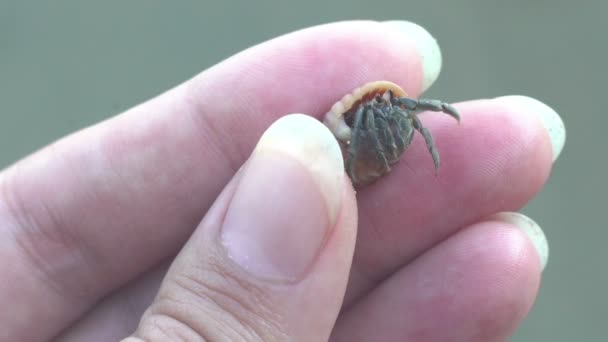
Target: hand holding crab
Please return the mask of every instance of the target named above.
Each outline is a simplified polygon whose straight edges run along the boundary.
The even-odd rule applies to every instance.
[[[472,341],[505,340],[515,330],[532,305],[547,256],[547,244],[538,225],[520,214],[499,212],[521,207],[540,190],[564,142],[564,129],[556,113],[535,99],[516,97],[470,101],[451,106],[435,100],[414,100],[436,80],[441,60],[435,40],[423,28],[408,22],[343,22],[299,31],[254,47],[219,64],[178,87],[123,114],[61,140],[0,173],[0,240],[4,242],[0,264],[0,282],[2,338],[13,341],[108,341],[130,336],[124,341],[217,340],[269,341],[284,340],[317,341]],[[442,130],[437,123],[444,116],[417,117],[419,110],[440,111],[467,123]],[[347,175],[358,185],[370,182],[392,170],[389,176],[355,193]],[[441,168],[438,176],[420,169],[438,163],[441,150]],[[411,144],[415,131],[421,132],[427,146]],[[343,95],[360,84],[367,84],[332,106]],[[418,156],[429,164],[411,163]],[[385,78],[394,81],[368,84]]]

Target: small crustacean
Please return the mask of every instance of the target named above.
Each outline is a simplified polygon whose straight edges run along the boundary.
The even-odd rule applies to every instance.
[[[346,95],[332,106],[330,111],[325,116],[324,123],[334,134],[342,146],[345,162],[345,170],[355,185],[363,185],[371,183],[389,172],[392,166],[399,161],[400,157],[410,144],[413,138],[414,130],[418,130],[423,136],[434,163],[436,172],[439,167],[440,159],[431,134],[422,124],[417,115],[420,111],[426,110],[444,112],[459,121],[460,116],[456,109],[449,104],[436,100],[408,98],[404,90],[396,84],[386,81],[378,81],[365,84]]]

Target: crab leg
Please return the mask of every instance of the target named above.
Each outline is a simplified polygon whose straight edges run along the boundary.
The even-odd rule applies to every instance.
[[[453,117],[458,121],[460,121],[460,115],[458,111],[451,105],[447,103],[438,100],[426,99],[417,99],[419,100],[408,98],[392,98],[391,100],[395,103],[402,106],[406,109],[412,111],[418,112],[427,110],[432,111],[439,112],[443,112]]]
[[[370,136],[374,146],[376,152],[376,156],[383,166],[387,173],[390,169],[388,161],[384,152],[384,149],[378,137],[377,130],[375,122],[374,114],[371,108],[366,111],[365,129]]]
[[[400,156],[411,143],[413,137],[414,129],[409,118],[410,114],[409,114],[398,107],[393,107],[392,110],[393,112],[389,117],[393,126],[397,128],[394,131],[398,149]]]
[[[443,112],[453,117],[458,121],[460,121],[460,115],[458,111],[451,105],[447,103],[436,100],[426,99],[419,99],[417,107],[419,111],[429,110],[432,111]]]
[[[399,137],[395,138],[391,129],[390,124],[391,117],[384,114],[379,108],[372,107],[373,112],[377,115],[374,118],[378,133],[381,145],[385,146],[387,150],[385,155],[388,155],[389,163],[392,163],[398,159],[400,155],[400,151],[396,143]]]
[[[433,159],[436,173],[440,164],[440,159],[439,154],[436,148],[432,137],[430,133],[427,128],[423,127],[422,123],[415,113],[410,113],[411,117],[413,121],[413,127],[417,130],[422,134],[424,138],[429,151]]]

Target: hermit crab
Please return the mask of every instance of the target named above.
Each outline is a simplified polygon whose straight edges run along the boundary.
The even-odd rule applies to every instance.
[[[324,123],[333,133],[342,147],[345,163],[345,168],[354,185],[368,185],[391,171],[391,166],[398,162],[402,154],[408,147],[412,141],[415,130],[419,131],[423,136],[434,163],[435,171],[439,169],[440,160],[439,155],[430,132],[422,124],[417,115],[420,111],[430,110],[445,113],[460,121],[460,116],[456,109],[449,104],[437,100],[409,98],[404,90],[396,84],[386,81],[376,81],[365,84],[346,95],[332,106],[325,116]]]

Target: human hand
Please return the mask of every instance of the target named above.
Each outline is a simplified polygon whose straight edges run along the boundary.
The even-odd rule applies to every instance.
[[[455,104],[463,118],[460,127],[439,113],[423,114],[422,119],[434,136],[443,161],[437,177],[420,135],[388,176],[355,194],[344,172],[337,143],[322,124],[308,116],[286,113],[306,113],[320,120],[332,103],[362,83],[375,80],[392,80],[415,97],[431,85],[439,73],[441,58],[433,39],[415,25],[404,23],[344,22],[299,31],[253,47],[213,67],[181,85],[125,113],[62,139],[0,173],[0,235],[2,243],[0,263],[0,318],[4,325],[0,340],[39,341],[57,336],[64,341],[108,341],[130,336],[127,341],[185,340],[480,341],[503,340],[513,333],[534,302],[548,248],[539,227],[524,216],[505,212],[520,209],[541,189],[564,142],[565,131],[559,117],[545,105],[526,97],[508,97]]]

